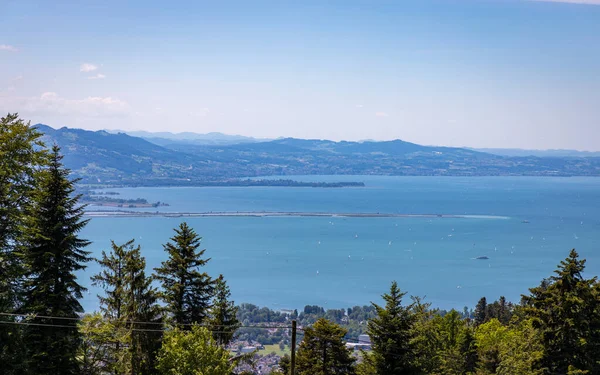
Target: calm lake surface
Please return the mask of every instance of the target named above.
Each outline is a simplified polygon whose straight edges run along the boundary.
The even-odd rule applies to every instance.
[[[106,189],[121,193],[120,198],[146,198],[149,202],[164,201],[171,205],[157,210],[169,212],[249,211],[337,212],[472,215],[464,218],[359,218],[303,217],[215,217],[187,218],[139,217],[125,218],[105,217],[92,219],[81,235],[94,243],[88,248],[96,257],[109,248],[111,239],[121,243],[133,238],[141,245],[149,271],[166,258],[162,246],[172,236],[174,227],[185,220],[203,237],[202,244],[211,260],[205,270],[214,276],[224,275],[230,286],[235,303],[248,302],[272,308],[300,308],[309,303],[331,308],[349,307],[378,301],[393,279],[410,295],[423,296],[436,307],[451,308],[473,307],[481,296],[494,300],[503,295],[513,302],[550,274],[572,247],[588,260],[586,277],[600,274],[600,179],[582,178],[474,177],[467,178],[441,177],[308,176],[289,177],[304,181],[364,181],[367,187],[334,189],[273,187],[163,188],[134,188]],[[89,289],[82,302],[87,312],[98,308],[97,289],[90,286],[89,277],[100,270],[93,262],[79,277]],[[473,259],[482,256],[490,258],[485,260]],[[106,209],[90,206],[89,210]]]

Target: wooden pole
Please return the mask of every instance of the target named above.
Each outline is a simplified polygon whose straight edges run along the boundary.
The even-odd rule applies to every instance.
[[[297,324],[296,320],[292,320],[292,328],[291,349],[291,358],[290,375],[295,375],[295,359],[296,352],[295,354],[296,342],[296,336]]]

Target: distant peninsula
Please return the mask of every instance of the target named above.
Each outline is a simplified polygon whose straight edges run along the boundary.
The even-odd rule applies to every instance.
[[[311,182],[299,181],[288,179],[251,179],[232,179],[208,181],[182,180],[147,180],[142,183],[115,184],[111,185],[91,184],[86,184],[82,185],[84,189],[98,189],[124,187],[301,187],[324,188],[366,187],[364,182]],[[100,194],[108,195],[113,194],[119,194],[112,192],[100,192],[91,194],[87,193],[84,194],[84,199],[89,199],[92,195],[98,200],[111,200],[104,197],[99,198],[94,196]]]
[[[364,182],[307,182],[288,179],[227,179],[229,180],[213,181],[178,181],[174,186],[214,187],[301,187],[324,188],[364,187],[365,187]]]
[[[163,202],[148,202],[148,200],[144,198],[127,199],[115,198],[120,193],[112,192],[103,192],[89,191],[85,190],[84,192],[80,192],[81,196],[80,200],[82,204],[97,206],[101,206],[116,207],[120,208],[124,207],[129,208],[140,208],[161,207],[168,206],[168,204]]]

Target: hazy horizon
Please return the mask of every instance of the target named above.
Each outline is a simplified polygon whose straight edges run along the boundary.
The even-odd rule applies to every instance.
[[[311,140],[342,142],[374,142],[399,141],[410,142],[404,139],[398,138],[382,140],[374,139],[344,140],[346,139],[334,140],[323,138],[308,138],[286,137],[281,136],[270,138],[259,138],[241,134],[232,134],[220,132],[213,132],[201,133],[190,131],[179,132],[161,131],[134,130],[112,129],[89,130],[92,131],[104,131],[112,133],[125,133],[129,135],[136,133],[146,133],[152,135],[168,134],[175,136],[186,134],[193,134],[201,136],[206,136],[212,134],[219,134],[225,136],[251,138],[257,141],[264,141],[264,142],[287,138]],[[477,150],[484,152],[493,150],[498,151],[538,151],[542,152],[546,151],[550,152],[555,151],[571,151],[585,153],[598,154],[600,151],[595,151],[576,149],[546,149],[493,147],[474,147],[469,145],[455,146],[449,146],[442,144],[422,144],[423,146],[440,147],[453,147]],[[42,123],[32,124],[30,126],[43,125],[48,126],[57,130],[65,127],[69,129],[83,129],[66,126],[54,126]],[[159,135],[155,138],[161,138]],[[137,134],[132,136],[138,136]]]
[[[425,145],[480,148],[565,149],[600,152],[600,0],[468,0],[372,1],[360,0],[323,2],[315,0],[292,3],[269,1],[182,2],[164,9],[155,1],[85,3],[63,0],[54,2],[23,0],[6,2],[0,8],[6,19],[0,26],[0,113],[17,112],[31,122],[91,130],[118,129],[125,131],[220,133],[271,139],[281,137],[358,141],[399,139]]]

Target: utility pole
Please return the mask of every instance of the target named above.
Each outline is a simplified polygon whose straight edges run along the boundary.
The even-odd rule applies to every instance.
[[[291,368],[290,375],[295,375],[295,359],[296,352],[295,354],[296,342],[296,336],[297,324],[296,320],[292,320],[292,328],[291,349]]]

